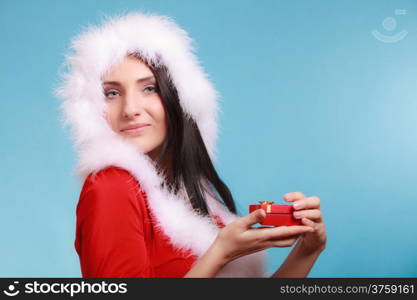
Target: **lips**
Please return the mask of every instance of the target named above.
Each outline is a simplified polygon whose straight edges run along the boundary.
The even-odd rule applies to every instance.
[[[133,136],[139,135],[141,134],[149,128],[150,124],[136,124],[134,125],[130,125],[120,130],[124,135]]]
[[[151,125],[150,124],[140,123],[138,124],[136,124],[127,126],[120,130],[120,131],[124,131],[129,130],[141,128],[147,126]]]

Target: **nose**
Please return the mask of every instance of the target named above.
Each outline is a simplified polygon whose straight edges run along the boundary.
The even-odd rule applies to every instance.
[[[140,115],[143,109],[142,104],[142,99],[140,99],[140,95],[137,93],[131,92],[127,92],[123,104],[122,112],[124,118],[131,119],[137,116],[138,115]]]

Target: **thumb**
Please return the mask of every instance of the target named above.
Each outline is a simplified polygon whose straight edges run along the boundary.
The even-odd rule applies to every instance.
[[[262,221],[266,216],[266,212],[262,209],[257,209],[248,215],[244,217],[243,218],[243,222],[246,227],[249,227]]]

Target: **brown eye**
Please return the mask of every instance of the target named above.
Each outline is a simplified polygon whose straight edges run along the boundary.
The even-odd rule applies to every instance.
[[[144,91],[148,93],[152,93],[157,92],[157,89],[155,85],[152,85],[145,87]]]

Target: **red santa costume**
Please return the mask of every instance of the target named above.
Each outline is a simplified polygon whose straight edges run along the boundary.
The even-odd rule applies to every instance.
[[[78,152],[77,174],[83,184],[77,208],[75,248],[79,256],[83,277],[183,277],[214,241],[221,227],[235,220],[238,216],[232,213],[210,192],[203,192],[211,215],[202,217],[193,210],[184,188],[177,195],[162,186],[163,180],[151,159],[112,131],[105,119],[105,101],[102,89],[102,76],[121,61],[127,54],[138,53],[147,61],[157,65],[162,64],[166,67],[175,86],[184,112],[193,118],[197,124],[211,159],[216,160],[215,145],[217,134],[218,93],[207,78],[194,53],[191,38],[169,17],[135,12],[116,17],[106,18],[100,26],[90,26],[72,41],[72,52],[67,55],[68,72],[64,73],[62,83],[56,93],[63,101],[61,106],[65,122],[70,125]],[[265,277],[264,252],[257,252],[234,260],[225,265],[216,276],[220,277]]]

